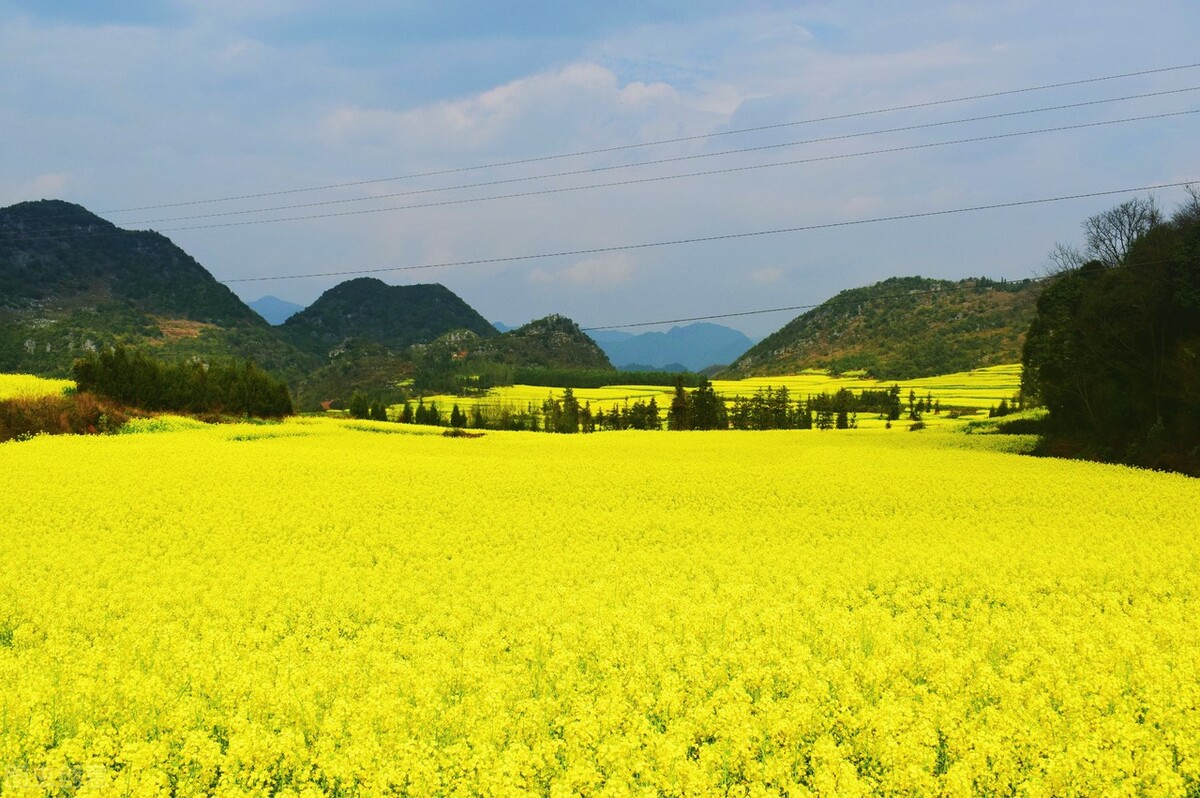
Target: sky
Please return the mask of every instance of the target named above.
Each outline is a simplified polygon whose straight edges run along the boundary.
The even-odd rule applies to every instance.
[[[1044,274],[1052,245],[1082,243],[1080,221],[1133,195],[1116,194],[977,211],[947,211],[1200,180],[1200,114],[1177,114],[1200,109],[1200,68],[1168,69],[1200,62],[1200,10],[1194,2],[886,2],[624,2],[406,2],[402,0],[135,0],[119,3],[54,0],[0,0],[0,206],[48,197],[78,203],[125,228],[160,230],[247,301],[269,294],[305,305],[358,270],[395,284],[440,281],[493,321],[514,325],[557,312],[593,328],[817,304],[843,290],[895,276],[1025,278]],[[788,311],[717,319],[758,338],[798,314]],[[1166,71],[1035,91],[1013,90],[1147,71]],[[1167,210],[1183,199],[1181,187],[1153,192]]]

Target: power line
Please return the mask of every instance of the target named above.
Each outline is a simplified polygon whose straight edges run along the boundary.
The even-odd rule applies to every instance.
[[[1200,109],[1189,110],[1037,129],[847,153],[669,175],[665,175],[496,195],[358,210],[241,221],[236,221],[168,228],[157,232],[173,232],[334,218],[531,197],[544,195],[651,183],[847,159],[873,155],[890,154],[1027,136],[1189,115],[1200,113]],[[102,233],[78,232],[76,228],[53,228],[28,236],[11,236],[7,240],[39,241],[66,238],[91,238],[123,234],[130,231],[120,229]],[[195,217],[181,217],[177,220],[257,212],[244,211],[227,214],[214,214]],[[420,194],[443,189],[429,189],[407,193]],[[517,182],[535,178],[521,178],[497,183]],[[604,171],[615,167],[606,167],[586,172]],[[49,235],[57,232],[72,233],[72,235]],[[850,138],[867,134],[855,134],[838,138]],[[320,206],[331,203],[313,203]]]
[[[894,299],[953,292],[960,290],[974,290],[980,286],[956,286],[953,287],[908,291],[902,293],[878,295],[868,299],[840,300],[832,299],[819,303],[707,315],[673,319],[623,324],[581,327],[584,332],[684,323],[717,319],[723,319],[781,312],[792,312],[846,304],[862,304],[866,302],[886,301]],[[1030,282],[1039,282],[1049,278],[1031,278],[1012,282],[1015,284]]]
[[[494,180],[475,183],[429,188],[371,196],[318,201],[278,206],[134,221],[123,224],[130,226],[233,216],[374,201],[417,195],[486,187],[649,166],[712,158],[821,143],[826,143],[900,132],[905,132],[1013,117],[1191,92],[1200,90],[1200,85],[1185,88],[1000,113],[943,121],[816,138],[665,158],[621,164]],[[370,209],[368,212],[385,209]],[[255,220],[265,222],[276,220]]]
[[[295,221],[303,221],[418,209],[522,198],[603,188],[627,186],[704,176],[709,176],[838,160],[874,155],[889,154],[947,146],[996,140],[1047,133],[1098,127],[1131,122],[1196,114],[1200,109],[1056,127],[889,148],[719,169],[687,173],[638,178],[577,186],[544,189],[507,194],[380,208],[255,220],[166,228],[163,232],[172,232]]]
[[[835,115],[658,140],[525,158],[464,167],[459,167],[387,177],[195,200],[162,203],[101,211],[103,215],[172,207],[190,206],[354,187],[419,178],[457,174],[465,172],[542,162],[715,138],[719,137],[890,113],[1068,87],[1197,68],[1200,63],[1186,64],[998,91]]]
[[[587,255],[721,241],[855,226],[885,222],[911,220],[998,209],[1027,206],[1187,186],[1197,181],[1176,182],[991,204],[869,218],[718,235],[530,254],[472,259],[404,266],[259,277],[231,278],[220,281],[226,283],[251,282],[374,274],[514,262],[570,256]]]
[[[868,298],[848,299],[839,300],[835,297],[820,303],[799,305],[671,319],[620,324],[580,327],[585,332],[683,323],[794,311],[811,310],[822,307],[854,305],[922,296],[942,294],[981,289],[988,286],[954,284],[949,286],[920,290],[911,290],[898,293],[877,295]],[[1058,279],[1063,273],[1057,273],[1038,277],[1009,281],[991,280],[993,284],[1019,285],[1043,282]],[[1103,273],[1114,268],[1133,269],[1173,262],[1177,259],[1168,258],[1123,265],[1095,272],[1081,272],[1082,274]]]

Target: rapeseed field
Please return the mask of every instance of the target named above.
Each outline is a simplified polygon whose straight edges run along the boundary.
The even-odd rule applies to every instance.
[[[1200,481],[1120,467],[1023,457],[1029,439],[938,430],[867,429],[826,432],[622,432],[566,436],[490,432],[480,439],[446,439],[438,429],[304,418],[271,425],[200,426],[167,420],[120,436],[47,437],[0,445],[0,789],[4,796],[746,795],[1195,795],[1200,785]]]
[[[24,374],[8,374],[0,373],[0,400],[19,398],[35,398],[43,396],[61,395],[65,390],[74,388],[75,384],[70,380],[45,378]]]
[[[729,402],[738,397],[748,397],[760,390],[787,388],[793,401],[846,389],[858,394],[865,390],[884,390],[898,384],[905,402],[911,390],[920,399],[930,397],[946,407],[975,412],[986,411],[1003,401],[1011,401],[1020,388],[1021,368],[1020,364],[1009,364],[932,377],[895,381],[882,381],[859,374],[834,375],[823,371],[809,371],[798,375],[749,378],[737,380],[716,380],[713,385],[715,391]],[[426,398],[426,404],[434,401],[444,414],[455,404],[466,412],[476,405],[539,408],[547,398],[562,399],[563,389],[524,385],[496,387],[479,396],[462,397],[446,394]],[[598,388],[577,388],[572,392],[581,403],[590,403],[593,408],[607,411],[612,406],[654,399],[663,413],[669,407],[675,388],[668,386],[624,385],[617,384]],[[926,416],[927,423],[941,421],[931,416]],[[400,407],[392,407],[392,415],[398,415]]]

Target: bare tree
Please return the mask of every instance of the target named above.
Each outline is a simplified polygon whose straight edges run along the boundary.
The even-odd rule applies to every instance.
[[[1083,252],[1071,245],[1058,242],[1052,247],[1047,256],[1051,264],[1046,271],[1047,276],[1068,272],[1076,269],[1083,265],[1087,259]]]
[[[1136,239],[1163,221],[1161,213],[1153,196],[1132,198],[1110,209],[1089,218],[1083,223],[1087,247],[1086,256],[1100,261],[1112,268],[1122,264],[1130,248]]]
[[[1189,198],[1178,208],[1171,219],[1175,224],[1181,226],[1200,222],[1200,188],[1195,184],[1189,184],[1184,188]]]

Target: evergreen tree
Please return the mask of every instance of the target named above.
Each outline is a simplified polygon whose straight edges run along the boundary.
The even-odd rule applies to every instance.
[[[564,391],[562,402],[562,409],[558,431],[564,433],[578,433],[580,428],[580,406],[571,388],[567,387]]]
[[[690,429],[689,408],[688,396],[683,383],[683,379],[681,376],[676,379],[675,390],[668,413],[668,429],[677,431]]]
[[[369,418],[371,410],[369,403],[365,395],[356,390],[353,394],[349,404],[349,412],[351,416],[356,419],[365,419]]]
[[[897,383],[893,385],[888,392],[888,411],[887,416],[888,420],[899,420],[901,412],[900,389]]]

